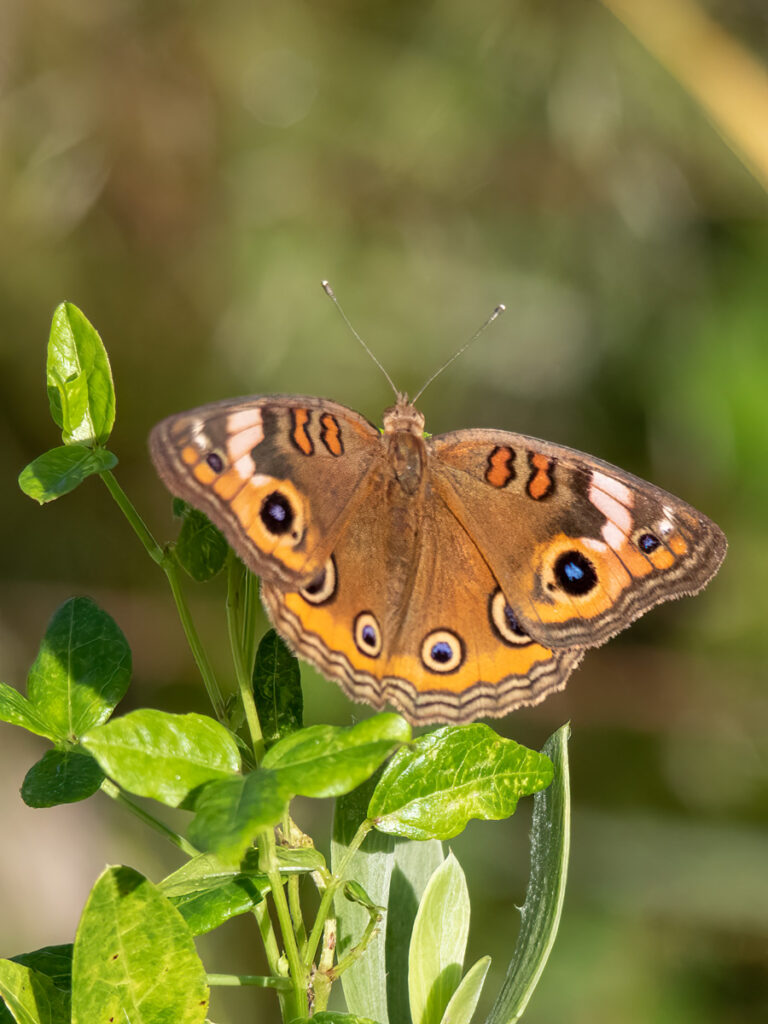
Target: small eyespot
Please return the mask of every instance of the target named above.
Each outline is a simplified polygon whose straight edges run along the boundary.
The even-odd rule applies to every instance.
[[[206,455],[205,460],[208,466],[216,473],[221,473],[224,467],[224,462],[221,455],[217,452],[210,452]]]
[[[559,556],[554,565],[554,575],[557,585],[568,594],[574,596],[581,596],[590,592],[597,584],[597,573],[593,564],[587,557],[577,550],[565,552]]]
[[[382,646],[382,637],[380,628],[377,620],[371,612],[362,612],[355,617],[353,630],[355,643],[359,651],[368,657],[375,658],[380,654]]]
[[[273,491],[264,498],[260,511],[260,518],[266,530],[273,535],[282,535],[290,531],[295,518],[295,514],[292,504],[285,495],[278,491]]]
[[[533,643],[532,639],[521,627],[514,611],[508,603],[501,589],[497,589],[491,595],[489,603],[489,617],[493,631],[504,643],[515,646],[524,646]]]
[[[641,534],[637,540],[637,544],[641,551],[647,554],[651,553],[658,549],[661,545],[661,542],[653,533],[646,532]]]
[[[332,555],[322,570],[307,586],[299,590],[299,594],[309,603],[316,606],[321,605],[329,601],[334,597],[336,592],[337,576],[335,562]]]
[[[426,668],[433,672],[444,674],[456,671],[462,664],[465,656],[463,644],[459,637],[451,631],[441,629],[430,632],[423,640],[421,650],[422,661]]]

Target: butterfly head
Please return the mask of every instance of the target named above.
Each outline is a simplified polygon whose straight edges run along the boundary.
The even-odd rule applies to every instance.
[[[398,393],[396,404],[386,410],[383,415],[384,435],[390,435],[401,433],[408,433],[421,438],[424,431],[425,417],[410,401],[405,393]]]

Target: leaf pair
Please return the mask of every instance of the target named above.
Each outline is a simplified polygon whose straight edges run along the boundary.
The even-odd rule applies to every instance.
[[[73,748],[82,734],[107,720],[128,688],[131,672],[131,651],[120,629],[111,617],[88,598],[74,598],[62,605],[53,616],[28,676],[26,697],[7,684],[0,683],[0,719],[49,739],[57,746],[28,771],[22,787],[22,797],[30,807],[44,807],[85,799],[98,789],[103,779],[102,771],[90,756]]]
[[[20,473],[19,482],[22,491],[42,504],[55,499],[74,489],[88,476],[109,470],[117,464],[117,457],[104,447],[109,438],[115,419],[115,393],[108,356],[99,335],[78,308],[65,301],[57,307],[52,320],[47,357],[47,388],[52,419],[62,430],[63,446],[52,449],[37,458]]]

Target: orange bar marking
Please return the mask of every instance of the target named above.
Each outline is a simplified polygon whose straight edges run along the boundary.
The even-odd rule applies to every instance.
[[[513,465],[515,454],[511,448],[506,446],[498,446],[493,449],[488,459],[488,464],[485,475],[486,482],[497,488],[504,488],[515,476]]]

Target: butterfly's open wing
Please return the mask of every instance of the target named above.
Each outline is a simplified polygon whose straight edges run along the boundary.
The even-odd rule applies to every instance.
[[[289,586],[305,584],[321,569],[362,493],[360,485],[374,461],[384,459],[379,431],[360,415],[339,404],[322,399],[302,396],[258,396],[208,405],[164,420],[150,434],[150,451],[157,470],[171,492],[203,511],[221,530],[248,567],[263,578]]]
[[[674,496],[611,465],[568,448],[507,432],[476,429],[436,436],[427,441],[433,484],[456,518],[476,542],[524,631],[550,648],[598,646],[659,602],[699,591],[723,562],[727,544],[722,531],[701,513]]]
[[[535,704],[562,687],[580,658],[581,651],[547,649],[525,634],[510,613],[498,582],[469,535],[440,499],[434,496],[417,505],[414,517],[405,521],[380,500],[383,481],[374,470],[366,482],[368,493],[344,528],[323,575],[308,589],[291,593],[276,585],[262,584],[262,597],[273,622],[297,652],[339,683],[353,700],[364,700],[379,708],[390,702],[415,724],[468,721],[485,716],[501,716],[520,706]]]

